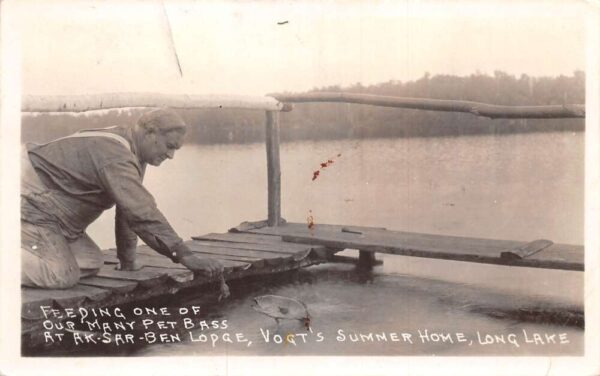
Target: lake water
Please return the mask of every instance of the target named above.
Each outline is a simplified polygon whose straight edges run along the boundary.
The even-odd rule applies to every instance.
[[[230,333],[241,332],[254,344],[222,344],[213,348],[210,343],[192,342],[146,346],[135,352],[139,355],[206,355],[210,354],[281,355],[433,354],[442,355],[488,354],[579,354],[583,348],[583,330],[575,327],[494,317],[472,308],[502,307],[517,310],[527,305],[582,306],[583,273],[525,268],[511,268],[481,264],[379,255],[385,262],[366,277],[349,265],[321,265],[308,268],[287,279],[254,283],[233,290],[232,298],[211,309],[222,319],[227,319]],[[281,147],[282,191],[282,214],[288,221],[305,222],[310,210],[316,223],[346,224],[383,227],[394,230],[529,241],[544,237],[558,243],[583,244],[584,140],[583,133],[549,133],[451,138],[427,138],[355,140],[285,143]],[[264,144],[206,146],[186,145],[159,168],[148,169],[145,184],[155,196],[159,207],[183,238],[210,232],[223,232],[241,222],[267,218],[266,155]],[[312,316],[312,333],[297,337],[296,344],[267,342],[262,334],[307,333],[293,321],[277,326],[274,321],[253,311],[250,305],[254,295],[275,294],[298,298],[307,304]],[[102,248],[113,247],[113,212],[106,212],[88,231]],[[473,342],[429,342],[418,337],[426,330],[430,333],[462,333]],[[535,334],[564,334],[570,343],[544,344],[526,343]],[[509,344],[481,345],[476,333],[516,338],[520,346]],[[387,333],[388,341],[352,342],[350,333]],[[388,340],[391,333],[411,333],[413,344]],[[329,159],[334,161],[313,181],[313,171]],[[342,342],[338,330],[346,334]]]

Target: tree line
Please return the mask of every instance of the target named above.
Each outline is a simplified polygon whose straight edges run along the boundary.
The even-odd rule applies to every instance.
[[[304,103],[295,105],[291,112],[280,113],[281,141],[365,138],[422,137],[565,131],[584,131],[584,119],[488,119],[468,114],[379,107],[364,105],[333,103]],[[394,81],[365,86],[358,83],[348,87],[332,86],[313,89],[309,92],[329,91],[423,98],[465,100],[503,105],[585,104],[585,73],[576,70],[571,76],[545,77],[534,77],[523,74],[519,78],[497,70],[493,75],[477,73],[468,76],[438,75],[432,76],[426,73],[421,79],[406,82]],[[210,110],[181,110],[180,114],[191,126],[186,142],[203,144],[263,142],[265,133],[265,116],[263,111],[246,110],[214,109]],[[115,110],[100,115],[94,114],[77,115],[53,114],[23,115],[22,120],[22,141],[44,142],[82,129],[134,124],[143,111],[139,109],[121,111]]]

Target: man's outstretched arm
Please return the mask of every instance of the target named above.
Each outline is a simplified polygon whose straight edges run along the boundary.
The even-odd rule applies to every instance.
[[[158,252],[196,272],[212,277],[222,274],[223,266],[219,261],[212,259],[202,259],[195,256],[173,229],[164,216],[158,209],[153,197],[142,184],[140,175],[134,163],[124,161],[108,164],[99,170],[100,179],[109,195],[113,198],[131,230],[141,238],[145,243]]]
[[[115,217],[115,235],[117,251],[117,256],[119,260],[119,270],[139,270],[143,265],[136,261],[137,241],[138,238],[135,232],[130,228],[126,217],[121,207],[117,205]]]

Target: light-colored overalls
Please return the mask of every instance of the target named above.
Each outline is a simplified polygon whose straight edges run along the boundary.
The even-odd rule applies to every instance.
[[[53,223],[40,219],[33,208],[25,212],[21,212],[21,277],[23,286],[62,289],[71,287],[78,283],[79,278],[96,275],[103,264],[103,256],[100,249],[86,233],[75,239],[67,239],[62,233],[57,223]],[[40,179],[31,163],[27,150],[38,145],[29,144],[22,147],[21,154],[21,201],[32,195],[43,196],[49,194],[49,190]],[[51,142],[55,142],[66,138],[83,137],[107,137],[118,141],[130,150],[129,142],[121,136],[99,130],[80,132]]]

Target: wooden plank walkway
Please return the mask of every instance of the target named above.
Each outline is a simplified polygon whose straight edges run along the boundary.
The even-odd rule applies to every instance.
[[[270,236],[274,235],[281,236],[284,241],[302,244],[320,245],[332,248],[344,248],[356,249],[366,252],[376,252],[400,255],[474,262],[514,266],[545,268],[584,271],[584,246],[560,244],[532,239],[533,243],[507,240],[499,240],[393,231],[380,228],[318,224],[312,229],[308,229],[307,224],[288,223],[278,227],[267,227],[243,230],[244,233]],[[521,253],[510,250],[522,250],[528,246],[541,244],[539,251],[522,258],[513,255]]]
[[[194,277],[193,273],[182,265],[175,263],[146,246],[139,246],[137,259],[145,265],[140,271],[119,271],[114,269],[118,262],[115,249],[103,251],[106,262],[97,276],[83,279],[73,288],[62,290],[47,290],[22,287],[22,329],[23,341],[31,345],[43,342],[41,322],[44,318],[40,306],[48,306],[59,308],[90,308],[107,307],[139,301],[158,296],[174,293],[184,288],[201,286],[214,282],[202,277]],[[323,255],[330,255],[323,246],[302,245],[284,242],[280,236],[233,233],[224,234],[208,234],[186,242],[190,249],[201,257],[219,259],[225,265],[225,280],[231,280],[252,276],[270,274],[287,271],[327,261]]]
[[[549,241],[524,242],[437,235],[392,231],[380,228],[318,224],[312,229],[308,229],[307,224],[288,223],[275,227],[260,227],[243,224],[224,234],[213,233],[195,237],[186,243],[198,256],[217,259],[225,265],[225,280],[283,272],[328,261],[339,261],[333,254],[346,248],[357,249],[365,253],[377,252],[401,255],[519,266],[573,270],[584,270],[583,247],[553,243]],[[115,249],[103,251],[106,262],[97,276],[83,279],[74,288],[63,290],[49,290],[22,288],[22,327],[23,341],[32,344],[43,342],[41,323],[44,318],[40,306],[49,306],[57,308],[96,308],[136,302],[150,298],[175,293],[183,288],[198,287],[214,282],[202,277],[197,277],[182,265],[175,263],[146,246],[139,246],[138,259],[146,266],[138,271],[119,271],[114,268],[118,262]]]

